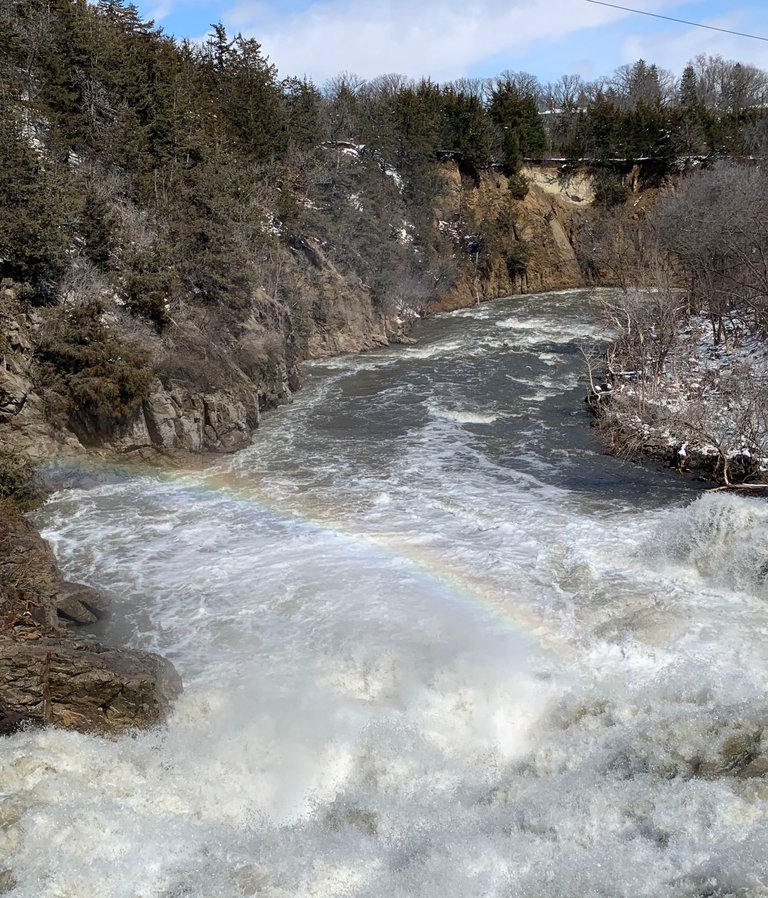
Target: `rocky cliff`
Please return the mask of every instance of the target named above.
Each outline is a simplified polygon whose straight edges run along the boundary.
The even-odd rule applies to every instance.
[[[583,282],[573,240],[590,200],[588,178],[562,188],[555,168],[528,169],[529,191],[523,199],[515,199],[509,180],[498,171],[485,171],[475,180],[462,176],[453,162],[440,165],[443,188],[435,208],[435,226],[438,231],[452,221],[452,278],[428,298],[405,298],[399,307],[382,307],[362,281],[337,267],[318,238],[302,237],[285,253],[283,278],[306,300],[301,306],[262,290],[247,314],[213,320],[198,313],[174,320],[162,338],[148,329],[138,331],[138,342],[147,350],[151,372],[145,394],[124,419],[105,421],[58,393],[43,377],[39,359],[50,310],[30,308],[18,301],[19,289],[7,283],[0,291],[0,332],[4,337],[0,370],[0,439],[36,459],[91,451],[147,458],[162,454],[236,451],[248,445],[263,411],[288,400],[300,384],[300,360],[368,350],[402,339],[416,314],[459,308],[504,295],[577,287]],[[103,326],[136,341],[135,322],[106,312]],[[524,246],[527,254],[517,270],[509,269],[509,246]]]
[[[573,288],[585,285],[574,243],[576,234],[587,213],[592,196],[589,175],[583,175],[564,185],[559,178],[560,172],[556,165],[529,165],[522,170],[529,190],[521,200],[516,197],[514,182],[499,171],[491,170],[481,172],[474,184],[463,178],[455,165],[443,165],[442,172],[445,183],[438,210],[439,219],[445,222],[463,217],[474,225],[481,238],[490,231],[494,240],[485,239],[473,258],[472,247],[466,252],[455,283],[428,306],[430,311],[452,310],[501,296]],[[515,271],[510,271],[507,254],[510,247],[522,243],[526,248],[526,257]],[[457,235],[457,242],[465,241],[475,235]]]

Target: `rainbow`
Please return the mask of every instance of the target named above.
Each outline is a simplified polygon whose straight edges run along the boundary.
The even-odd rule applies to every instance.
[[[80,474],[102,477],[105,472],[125,480],[147,477],[191,494],[203,496],[217,495],[274,518],[318,533],[331,534],[357,548],[361,547],[379,557],[395,559],[426,583],[436,587],[459,604],[469,608],[476,614],[493,618],[508,630],[526,638],[549,655],[562,660],[573,654],[574,648],[566,637],[556,631],[512,593],[493,584],[424,546],[415,545],[394,534],[363,533],[341,524],[329,515],[327,509],[310,509],[295,502],[279,502],[268,496],[266,487],[251,472],[246,479],[233,472],[223,472],[203,463],[199,469],[168,470],[142,465],[99,462],[90,459],[69,463],[69,469],[75,469]]]

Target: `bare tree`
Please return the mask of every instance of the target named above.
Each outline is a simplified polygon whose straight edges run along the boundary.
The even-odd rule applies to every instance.
[[[620,335],[607,354],[606,367],[615,388],[603,417],[615,450],[638,448],[662,454],[677,451],[680,463],[692,459],[726,486],[763,475],[761,466],[768,460],[768,363],[756,349],[768,329],[768,226],[762,210],[768,177],[758,166],[719,166],[691,177],[660,202],[640,245],[644,282],[653,289],[621,291],[606,297],[603,309]],[[614,234],[612,246],[621,248]]]
[[[480,100],[484,105],[488,102],[494,87],[494,80],[490,78],[458,78],[444,86],[455,91],[457,93]]]
[[[362,84],[358,93],[365,94],[368,98],[383,100],[390,100],[403,90],[413,86],[413,81],[406,76],[395,73],[391,73],[378,76],[375,78]]]
[[[690,64],[695,72],[697,99],[703,106],[720,114],[736,113],[751,108],[763,108],[768,97],[768,74],[754,66],[724,59],[721,55],[709,56],[703,54],[696,57]]]
[[[334,141],[351,139],[356,123],[356,108],[359,96],[362,92],[366,81],[353,73],[343,72],[328,80],[323,91],[326,102],[324,107],[326,126],[326,130],[330,139]]]
[[[603,298],[603,311],[607,318],[617,329],[620,335],[612,350],[612,360],[607,367],[616,377],[631,371],[639,380],[652,385],[665,373],[668,356],[678,340],[681,317],[685,311],[685,303],[680,291],[673,288],[669,280],[668,273],[661,269],[658,272],[659,286],[651,289],[631,289],[614,292]]]
[[[764,198],[768,189],[768,176],[758,167],[722,165],[689,178],[676,195],[664,199],[652,221],[659,244],[677,257],[686,276],[692,308],[706,308],[712,323],[714,342],[719,344],[726,335],[726,323],[733,325],[731,332],[737,339],[742,332],[765,331],[768,327],[768,224],[764,212]]]
[[[768,430],[766,426],[766,402],[768,394],[764,375],[741,363],[722,370],[711,370],[696,382],[695,388],[689,388],[682,402],[660,407],[659,418],[664,428],[697,449],[700,454],[716,457],[714,474],[726,487],[758,474],[761,460],[768,457]]]
[[[539,101],[544,97],[544,89],[537,76],[523,71],[517,72],[505,70],[494,81],[494,87],[506,85],[512,85],[522,96],[530,96]]]
[[[562,113],[569,112],[576,112],[586,103],[585,90],[585,83],[579,74],[562,75],[556,82],[549,82],[543,89],[545,108],[553,112],[557,111]]]
[[[618,107],[623,110],[631,110],[640,105],[656,108],[668,105],[674,98],[676,91],[675,79],[672,73],[640,59],[635,63],[618,68],[611,79],[610,84],[616,97]]]

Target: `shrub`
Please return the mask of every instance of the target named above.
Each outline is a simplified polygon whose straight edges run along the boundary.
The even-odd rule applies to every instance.
[[[65,410],[74,429],[82,436],[105,436],[117,425],[125,423],[148,395],[153,375],[147,354],[137,346],[123,339],[103,321],[104,308],[101,302],[93,300],[74,308],[61,310],[51,318],[39,344],[37,375],[42,386]]]
[[[510,173],[508,177],[509,185],[509,190],[512,197],[517,200],[521,200],[525,198],[528,192],[528,183],[524,175],[518,171],[519,172]]]
[[[45,495],[43,490],[37,482],[34,467],[26,457],[7,447],[0,447],[0,501],[7,503],[21,511],[28,511],[41,503]]]
[[[167,305],[173,289],[173,276],[166,272],[148,272],[146,273],[133,273],[128,279],[126,285],[126,307],[131,314],[149,321],[161,331],[169,322]]]
[[[505,253],[505,260],[508,273],[511,279],[525,274],[530,258],[530,249],[526,241],[518,237]]]
[[[623,182],[619,173],[601,168],[594,176],[594,205],[609,209],[625,202],[630,193],[629,189]]]

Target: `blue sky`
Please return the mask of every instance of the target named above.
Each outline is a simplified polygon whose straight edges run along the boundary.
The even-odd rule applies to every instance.
[[[545,81],[576,72],[588,78],[612,72],[617,66],[642,58],[679,73],[687,60],[701,53],[722,55],[768,69],[768,42],[742,38],[611,9],[580,0],[390,0],[382,3],[365,0],[138,0],[139,12],[179,38],[201,39],[212,23],[221,20],[232,34],[238,31],[259,41],[281,75],[308,75],[319,85],[343,70],[368,79],[378,74],[397,73],[413,77],[429,76],[440,82],[461,77],[492,76],[504,70],[527,70]],[[616,0],[625,6],[768,37],[768,3],[762,0]]]

